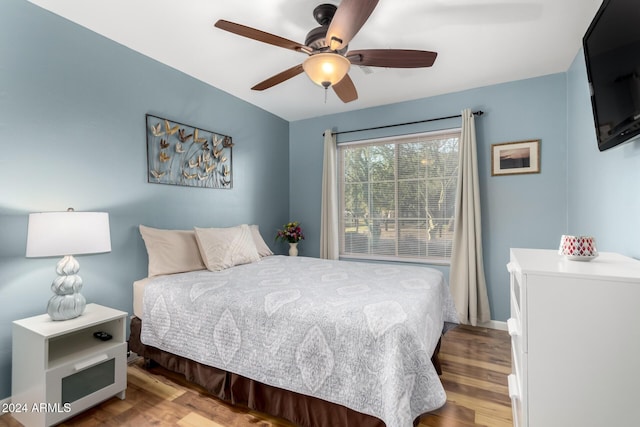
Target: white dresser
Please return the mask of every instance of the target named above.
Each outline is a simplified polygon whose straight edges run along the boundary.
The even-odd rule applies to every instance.
[[[623,427],[640,425],[640,261],[612,253],[603,253],[590,262],[568,261],[555,250],[523,249],[511,249],[509,265],[510,279],[511,317],[507,323],[512,340],[512,373],[509,377],[509,388],[512,401],[515,427]]]

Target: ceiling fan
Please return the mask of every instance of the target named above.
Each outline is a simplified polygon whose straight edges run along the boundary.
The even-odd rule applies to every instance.
[[[338,6],[331,4],[321,4],[314,9],[313,14],[320,26],[308,32],[304,45],[251,27],[220,19],[215,23],[216,27],[238,35],[276,46],[300,52],[308,55],[304,62],[279,73],[255,85],[252,90],[262,91],[283,82],[304,72],[317,84],[327,89],[331,86],[339,98],[346,103],[356,100],[358,96],[355,86],[348,73],[351,64],[372,67],[405,68],[419,68],[432,66],[437,56],[437,52],[401,49],[369,49],[348,51],[348,44],[364,24],[378,4],[378,0],[342,0]]]

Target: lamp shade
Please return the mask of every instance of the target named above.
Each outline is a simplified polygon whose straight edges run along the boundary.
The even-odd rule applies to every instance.
[[[350,67],[350,61],[342,55],[335,53],[320,53],[309,56],[303,63],[303,69],[311,80],[315,83],[326,88],[339,82],[347,73]]]
[[[98,212],[83,212],[67,211],[59,212],[33,213],[29,214],[26,250],[26,257],[36,257],[59,256],[111,252],[110,231],[108,213]]]

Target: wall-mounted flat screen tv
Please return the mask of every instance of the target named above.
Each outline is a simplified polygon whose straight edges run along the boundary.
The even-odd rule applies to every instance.
[[[583,44],[588,76],[591,92],[591,101],[595,123],[598,147],[602,151],[634,139],[640,135],[640,2],[636,0],[604,0],[583,39]]]

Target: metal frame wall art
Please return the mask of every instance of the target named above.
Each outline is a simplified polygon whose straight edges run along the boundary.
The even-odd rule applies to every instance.
[[[147,155],[148,161],[148,183],[154,183],[209,188],[232,189],[232,150],[233,144],[231,136],[225,135],[146,114],[146,123]]]
[[[524,174],[540,173],[540,140],[528,140],[523,141],[493,144],[491,147],[491,176],[505,175]]]

